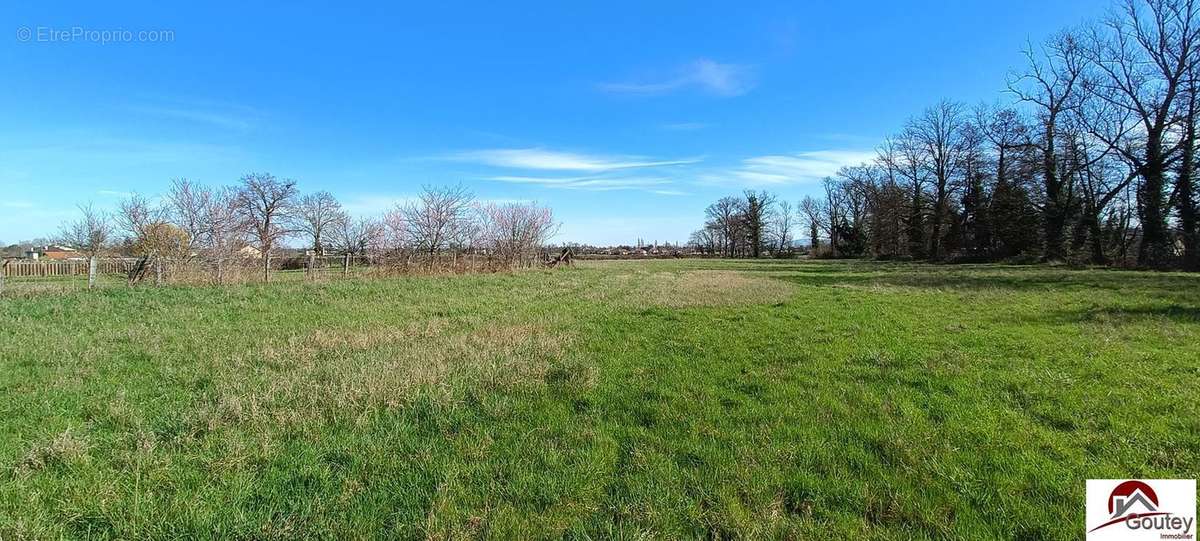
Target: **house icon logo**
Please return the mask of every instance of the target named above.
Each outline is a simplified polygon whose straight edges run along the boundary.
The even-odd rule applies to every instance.
[[[1124,517],[1132,513],[1144,514],[1149,513],[1158,513],[1158,499],[1157,495],[1151,486],[1141,481],[1135,480],[1129,480],[1118,485],[1111,493],[1108,500],[1108,508],[1112,518]]]
[[[1195,480],[1087,480],[1086,534],[1089,539],[1195,539],[1196,513]]]

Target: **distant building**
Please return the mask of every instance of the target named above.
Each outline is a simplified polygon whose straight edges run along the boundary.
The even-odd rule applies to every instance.
[[[81,257],[78,251],[70,247],[55,245],[49,245],[39,248],[35,247],[31,248],[25,252],[25,258],[32,260],[44,259],[57,260],[64,260],[73,259]]]

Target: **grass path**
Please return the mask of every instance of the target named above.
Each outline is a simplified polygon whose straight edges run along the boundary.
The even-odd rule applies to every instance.
[[[1078,538],[1082,531],[1084,479],[1118,477],[1195,477],[1200,471],[1200,277],[1178,274],[1021,267],[825,262],[652,261],[587,263],[574,271],[216,288],[108,289],[45,297],[0,298],[0,538],[93,537],[499,537],[681,537]]]

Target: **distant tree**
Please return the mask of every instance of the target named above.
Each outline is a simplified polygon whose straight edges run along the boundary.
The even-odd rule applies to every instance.
[[[296,228],[310,238],[312,250],[319,255],[324,255],[324,251],[328,241],[326,234],[339,222],[349,220],[340,204],[333,195],[325,191],[320,191],[300,197],[295,213]]]
[[[798,210],[802,215],[809,233],[810,245],[810,250],[814,251],[820,247],[820,231],[828,227],[827,225],[828,221],[822,209],[820,202],[810,196],[805,196],[798,206]]]
[[[740,215],[745,233],[750,256],[756,258],[760,256],[766,240],[770,221],[774,212],[775,196],[765,191],[756,191],[746,190],[743,195],[743,199],[740,203]]]
[[[1081,90],[1087,62],[1079,41],[1071,32],[1060,32],[1039,49],[1026,47],[1027,70],[1021,75],[1009,81],[1008,89],[1022,101],[1034,105],[1040,130],[1035,142],[1041,155],[1041,171],[1044,200],[1042,206],[1043,260],[1061,260],[1064,256],[1064,232],[1076,195],[1074,183],[1077,171],[1063,168],[1066,163],[1062,134],[1068,115],[1079,107]]]
[[[774,250],[779,253],[789,252],[792,248],[793,210],[791,203],[781,198],[776,204],[777,208],[773,214],[773,222],[770,229],[774,237]]]
[[[1029,191],[1023,183],[1010,179],[1005,179],[997,183],[991,198],[990,211],[994,226],[992,232],[995,244],[993,255],[1000,258],[1009,258],[1031,252],[1038,247],[1038,231],[1040,226],[1038,209],[1033,205]]]
[[[1197,124],[1200,120],[1200,62],[1192,66],[1188,75],[1184,101],[1185,105],[1182,109],[1183,123],[1180,157],[1176,166],[1176,182],[1173,197],[1176,202],[1176,210],[1178,215],[1183,249],[1183,268],[1189,271],[1200,271],[1200,185],[1195,178],[1197,169],[1196,158],[1198,139],[1198,128]]]
[[[933,193],[930,226],[930,256],[935,259],[942,258],[942,235],[949,208],[948,204],[956,188],[955,182],[958,178],[968,146],[963,131],[965,121],[961,104],[945,100],[929,108],[920,116],[910,121],[908,130],[914,141],[925,155],[925,163],[932,183]]]
[[[689,240],[689,244],[695,249],[702,253],[716,255],[719,249],[721,233],[719,229],[714,225],[706,222],[705,226],[691,233]]]
[[[226,262],[236,250],[243,246],[247,235],[247,223],[244,219],[238,191],[229,187],[212,192],[203,208],[202,229],[199,239],[203,244],[201,245],[212,261],[215,281],[219,284],[225,280]]]
[[[272,175],[264,173],[252,173],[243,177],[237,192],[236,200],[237,208],[252,241],[256,243],[262,259],[263,282],[269,281],[272,253],[279,243],[290,231],[286,226],[294,215],[294,207],[298,193],[295,181],[287,179],[278,179]]]
[[[503,265],[510,267],[531,263],[536,254],[557,231],[558,225],[555,221],[551,209],[532,203],[504,203],[485,205],[479,208],[481,228],[481,240],[491,254],[497,258]]]
[[[822,182],[825,196],[821,203],[821,213],[825,218],[824,226],[826,235],[829,239],[830,253],[831,257],[840,257],[841,240],[838,235],[846,229],[842,225],[845,221],[845,194],[840,183],[832,177],[825,177]]]
[[[925,226],[928,202],[927,188],[929,184],[930,158],[923,146],[921,137],[911,123],[896,137],[889,141],[889,145],[881,150],[879,157],[885,161],[885,167],[899,175],[902,180],[902,186],[907,194],[907,210],[904,221],[908,255],[916,259],[924,258],[927,254],[927,247]]]
[[[907,254],[907,242],[905,226],[905,220],[907,216],[907,196],[902,182],[903,174],[900,168],[900,160],[897,139],[889,136],[878,148],[874,166],[878,171],[877,176],[879,180],[873,189],[869,202],[871,216],[870,233],[873,254],[882,257],[899,257]]]
[[[89,203],[77,207],[81,216],[76,220],[64,225],[60,233],[60,242],[78,250],[89,258],[97,256],[107,245],[112,234],[111,220],[109,216]]]
[[[186,257],[192,241],[186,231],[174,225],[164,221],[158,221],[150,224],[143,230],[141,236],[134,241],[131,247],[134,254],[155,257],[160,257],[168,260],[179,259]]]
[[[402,213],[405,228],[410,240],[418,250],[429,255],[431,265],[433,256],[439,251],[461,244],[471,236],[473,195],[462,185],[437,187],[425,186],[417,199],[403,206]]]
[[[705,213],[708,222],[720,232],[720,247],[722,255],[729,257],[735,257],[740,244],[739,239],[742,230],[741,201],[735,197],[723,197],[707,207]]]
[[[184,257],[189,256],[193,246],[201,245],[204,241],[208,210],[212,203],[213,195],[212,190],[195,184],[184,178],[173,179],[164,199],[167,207],[166,211],[171,222],[185,233],[189,243],[184,250]]]
[[[1138,259],[1140,265],[1160,267],[1169,263],[1173,253],[1168,227],[1170,203],[1167,187],[1171,170],[1189,139],[1181,136],[1180,124],[1186,117],[1188,83],[1200,56],[1200,26],[1197,22],[1198,4],[1192,0],[1122,0],[1118,10],[1101,25],[1093,28],[1082,51],[1097,74],[1087,85],[1091,95],[1114,106],[1118,120],[1107,123],[1109,129],[1092,129],[1091,133],[1112,146],[1137,174],[1137,213],[1141,231]],[[1180,178],[1190,181],[1190,174],[1186,174]]]
[[[989,257],[992,244],[992,226],[990,214],[990,193],[988,187],[990,181],[991,173],[988,169],[990,162],[987,155],[986,137],[981,126],[974,122],[965,122],[962,132],[964,148],[962,156],[961,181],[961,195],[958,202],[959,213],[955,218],[955,234],[950,237],[956,245],[954,249],[961,254],[976,259]]]
[[[135,193],[122,200],[118,205],[116,219],[119,229],[125,236],[128,244],[144,247],[154,245],[147,242],[153,227],[166,221],[167,211],[164,207],[157,205],[142,195]],[[159,254],[153,252],[136,254],[155,257]]]
[[[991,156],[992,172],[991,189],[985,193],[981,191],[977,197],[988,201],[978,203],[986,205],[988,238],[980,239],[979,248],[987,251],[990,256],[996,256],[997,242],[996,229],[1006,225],[995,207],[998,194],[1004,191],[1004,197],[1008,197],[1012,191],[1011,184],[1015,182],[1014,173],[1019,169],[1022,155],[1034,147],[1029,140],[1028,129],[1020,115],[1015,109],[1001,107],[994,105],[981,105],[974,110],[974,125],[983,138],[983,152]],[[1005,205],[1012,205],[1013,201],[1006,201]]]
[[[353,218],[346,216],[332,224],[330,235],[333,247],[341,253],[355,255],[366,255],[373,252],[382,245],[384,236],[384,227],[379,221],[368,218]]]

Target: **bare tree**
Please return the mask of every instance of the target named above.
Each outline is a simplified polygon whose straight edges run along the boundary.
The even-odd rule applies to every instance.
[[[719,228],[710,223],[706,223],[705,226],[691,233],[689,240],[689,244],[694,248],[702,253],[707,254],[716,255],[719,249],[721,234]]]
[[[1186,94],[1186,83],[1198,60],[1200,41],[1200,27],[1197,23],[1197,4],[1192,0],[1123,0],[1119,10],[1100,27],[1093,29],[1085,53],[1099,75],[1089,85],[1091,95],[1128,114],[1133,121],[1108,130],[1092,130],[1094,135],[1105,139],[1132,166],[1140,180],[1137,186],[1137,211],[1142,233],[1138,256],[1139,265],[1161,266],[1167,263],[1172,253],[1167,226],[1169,207],[1166,191],[1168,174],[1187,139],[1178,135],[1180,101]]]
[[[429,255],[431,264],[434,256],[437,252],[459,244],[467,238],[471,221],[471,205],[474,197],[464,186],[457,185],[439,187],[425,186],[416,201],[411,202],[404,206],[402,212],[406,232],[410,240],[418,250]]]
[[[356,255],[367,255],[381,247],[384,237],[384,226],[376,220],[368,218],[353,218],[346,216],[331,224],[330,239],[335,250],[345,254]]]
[[[933,202],[931,216],[930,256],[935,259],[942,257],[942,230],[948,209],[947,204],[956,187],[954,183],[963,164],[963,156],[967,149],[966,140],[963,136],[964,119],[961,105],[944,99],[936,105],[927,109],[920,117],[910,121],[909,131],[927,158],[926,164],[933,184]]]
[[[78,250],[90,258],[97,256],[106,246],[112,234],[111,220],[108,215],[88,203],[77,207],[81,215],[78,219],[63,226],[59,236],[61,242]]]
[[[145,197],[135,193],[124,199],[119,204],[116,219],[119,228],[126,236],[128,242],[134,246],[139,255],[154,257],[156,253],[144,251],[152,245],[147,240],[152,236],[152,231],[157,225],[166,221],[166,209],[155,204]]]
[[[803,215],[804,221],[809,232],[810,242],[810,251],[814,251],[820,247],[820,231],[828,228],[828,220],[823,211],[820,202],[810,196],[805,196],[798,206],[798,211]]]
[[[382,225],[384,243],[390,252],[400,254],[409,252],[413,245],[411,238],[406,212],[408,205],[398,204],[384,215]]]
[[[983,138],[991,145],[995,160],[995,183],[1008,183],[1013,151],[1031,146],[1026,127],[1019,113],[1014,109],[995,106],[981,105],[975,109],[975,124]]]
[[[287,179],[279,179],[269,174],[252,173],[243,177],[237,193],[237,206],[251,238],[257,245],[263,264],[263,281],[269,281],[272,254],[278,243],[290,232],[286,225],[293,215],[295,201],[298,194],[295,181]]]
[[[830,252],[833,257],[840,257],[842,242],[841,233],[847,224],[846,191],[842,188],[842,184],[832,177],[825,177],[822,183],[826,197],[822,203],[822,215],[826,218],[825,226],[827,235],[830,241]]]
[[[736,255],[739,244],[740,233],[742,228],[741,209],[741,201],[735,197],[723,197],[706,208],[706,216],[708,221],[721,232],[720,247],[723,255],[730,257]]]
[[[774,242],[775,250],[780,253],[784,253],[790,251],[792,247],[793,211],[792,205],[786,199],[780,199],[777,204],[777,208],[773,214],[773,222],[770,229],[774,237]]]
[[[185,250],[186,255],[190,255],[192,248],[202,244],[205,236],[206,223],[208,210],[214,196],[212,190],[195,184],[184,178],[172,179],[171,185],[164,198],[170,220],[186,234],[189,242]]]
[[[1198,142],[1197,123],[1200,119],[1200,65],[1194,65],[1187,78],[1187,86],[1182,113],[1184,125],[1181,144],[1180,157],[1176,171],[1176,181],[1173,197],[1179,218],[1183,248],[1183,265],[1185,270],[1200,271],[1200,197],[1195,179],[1196,169],[1196,147]]]
[[[1036,143],[1041,156],[1044,201],[1042,207],[1043,242],[1043,260],[1061,260],[1064,256],[1064,230],[1075,200],[1074,182],[1078,170],[1063,170],[1060,164],[1066,162],[1060,139],[1065,117],[1079,107],[1083,77],[1087,62],[1079,41],[1071,32],[1060,32],[1039,49],[1027,46],[1024,52],[1027,60],[1026,72],[1009,80],[1008,89],[1022,101],[1034,105],[1040,129]]]
[[[896,137],[888,140],[879,152],[879,158],[887,169],[898,174],[907,193],[908,209],[904,221],[909,255],[915,258],[922,258],[926,255],[925,224],[927,195],[926,188],[929,183],[930,158],[923,148],[921,138],[911,124]]]
[[[483,241],[490,252],[500,260],[502,264],[510,267],[529,263],[537,252],[557,231],[558,225],[555,223],[551,209],[532,203],[506,203],[485,205],[480,208]]]
[[[311,240],[311,247],[317,255],[324,255],[324,250],[328,240],[324,236],[337,222],[349,220],[340,204],[333,195],[325,191],[320,191],[301,197],[296,208],[295,217],[296,225],[298,230],[308,235]]]
[[[1090,149],[1081,144],[1077,151],[1085,154],[1082,160],[1083,166],[1079,176],[1079,189],[1082,206],[1078,229],[1087,232],[1089,237],[1089,258],[1092,263],[1105,265],[1108,261],[1104,246],[1101,219],[1109,205],[1119,197],[1136,177],[1136,173],[1114,159],[1094,159],[1087,155]],[[1112,158],[1105,149],[1100,151],[1107,153],[1105,157]]]
[[[242,209],[240,205],[238,192],[234,189],[224,188],[219,191],[213,192],[203,210],[201,241],[204,248],[213,261],[214,278],[219,285],[225,278],[226,261],[244,242],[246,235],[246,223],[242,216]]]

